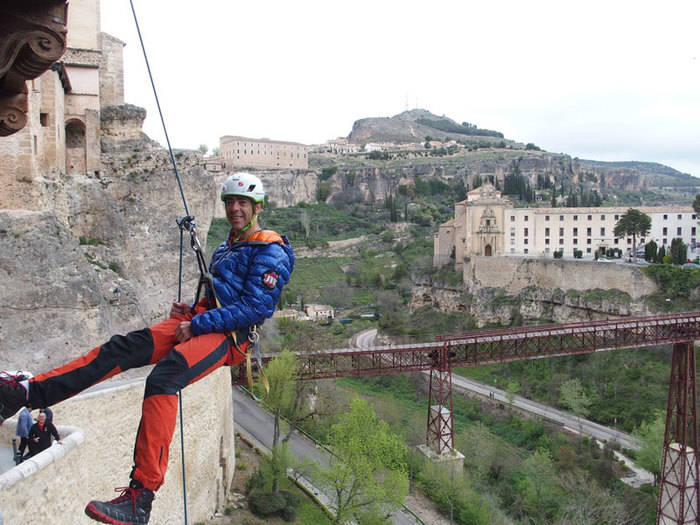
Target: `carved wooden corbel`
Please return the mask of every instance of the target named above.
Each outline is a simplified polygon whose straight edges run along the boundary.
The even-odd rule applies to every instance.
[[[28,103],[26,81],[36,78],[51,67],[65,53],[67,32],[67,0],[10,0],[0,4],[0,64],[0,136],[7,136],[20,130],[26,125],[27,119]]]
[[[28,98],[26,93],[21,93],[4,97],[0,97],[0,136],[7,136],[23,129],[27,122],[28,102]]]

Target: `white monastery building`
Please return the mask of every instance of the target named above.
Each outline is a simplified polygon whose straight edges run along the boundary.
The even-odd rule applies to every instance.
[[[307,146],[294,142],[276,141],[265,138],[259,139],[236,136],[222,136],[220,142],[219,155],[227,167],[242,167],[292,169],[308,169],[308,163]]]
[[[569,258],[574,256],[574,250],[581,250],[584,258],[593,258],[597,249],[619,248],[625,256],[632,250],[633,237],[618,238],[614,236],[615,224],[630,207],[548,208],[517,208],[488,182],[468,193],[466,200],[456,203],[454,218],[440,225],[439,229],[434,238],[434,266],[441,266],[454,262],[456,269],[461,269],[464,258],[471,255],[552,257],[555,251],[563,250],[563,256]],[[668,251],[673,238],[681,238],[692,251],[696,248],[698,220],[692,206],[644,207],[634,207],[651,218],[651,231],[645,238],[637,238],[637,249],[653,239],[659,247],[665,246]]]

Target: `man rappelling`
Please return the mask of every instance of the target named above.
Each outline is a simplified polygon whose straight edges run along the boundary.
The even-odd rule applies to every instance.
[[[144,329],[113,337],[87,354],[51,371],[30,378],[13,374],[0,375],[0,423],[13,415],[24,406],[43,408],[54,405],[97,383],[128,369],[155,364],[146,381],[141,419],[136,438],[130,484],[120,496],[110,501],[91,501],[85,509],[87,515],[100,522],[114,524],[148,524],[154,494],[164,482],[170,444],[176,423],[178,391],[224,365],[235,366],[246,358],[248,347],[257,335],[250,331],[273,314],[283,288],[289,281],[294,265],[293,249],[287,239],[273,231],[260,229],[258,221],[265,195],[261,180],[250,173],[238,172],[227,178],[222,187],[221,196],[231,228],[228,237],[213,253],[208,276],[211,285],[203,299],[192,305],[174,301],[168,319]]]

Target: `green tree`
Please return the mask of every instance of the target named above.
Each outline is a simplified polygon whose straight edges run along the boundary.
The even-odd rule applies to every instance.
[[[200,144],[198,148],[198,151],[202,153],[205,156],[208,151],[208,146],[205,144]]]
[[[291,463],[291,457],[285,446],[298,422],[308,416],[302,416],[308,392],[305,391],[309,384],[295,379],[299,364],[295,354],[285,349],[281,354],[269,362],[266,373],[270,388],[266,401],[274,417],[272,454],[267,472],[272,475],[272,485],[274,493],[279,490],[279,483],[286,475],[287,468]],[[286,416],[290,423],[288,432],[280,444],[282,416]]]
[[[399,507],[408,493],[408,481],[406,460],[407,450],[400,437],[392,433],[386,423],[378,418],[368,402],[356,397],[350,403],[349,411],[342,415],[340,421],[331,427],[329,445],[333,453],[327,469],[318,467],[315,473],[315,484],[335,498],[336,512],[333,523],[340,524],[352,519],[360,523],[375,522]]]
[[[508,402],[509,406],[509,412],[512,417],[512,410],[514,403],[516,397],[520,390],[520,384],[515,381],[509,381],[507,384],[505,389],[506,393],[506,398]]]
[[[662,459],[665,429],[665,413],[659,410],[654,413],[654,418],[641,424],[639,428],[635,431],[635,435],[641,440],[641,448],[637,453],[636,463],[642,468],[650,472],[654,475],[654,484],[656,487],[661,471],[661,463]]]
[[[656,256],[656,262],[663,265],[666,254],[665,246],[662,245],[659,249]]]
[[[696,214],[700,214],[700,194],[696,194],[695,198],[692,205],[693,208],[696,213]]]
[[[548,523],[556,512],[561,494],[557,481],[553,461],[549,452],[543,449],[539,449],[522,463],[520,470],[520,477],[516,486],[522,498],[524,508],[531,517],[535,518],[534,523]]]
[[[579,430],[581,430],[581,423],[580,418],[588,415],[590,406],[592,401],[586,394],[580,381],[578,378],[572,378],[563,383],[560,387],[560,403],[567,408],[577,416],[579,423]]]
[[[652,240],[645,244],[645,260],[649,262],[656,262],[657,252],[658,247],[655,241]]]
[[[638,210],[630,208],[627,212],[620,217],[614,228],[614,233],[615,237],[622,238],[631,235],[633,238],[633,245],[632,252],[636,263],[636,242],[637,236],[645,237],[649,232],[651,227],[651,218]]]
[[[682,265],[687,261],[687,246],[681,238],[673,238],[671,244],[670,252],[673,264]]]

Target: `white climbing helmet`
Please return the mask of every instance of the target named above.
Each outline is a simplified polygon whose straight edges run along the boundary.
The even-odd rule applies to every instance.
[[[262,182],[258,177],[250,173],[244,172],[236,172],[228,177],[223,184],[221,191],[221,201],[225,200],[226,196],[230,196],[234,195],[247,197],[258,203],[263,203],[265,195]]]

